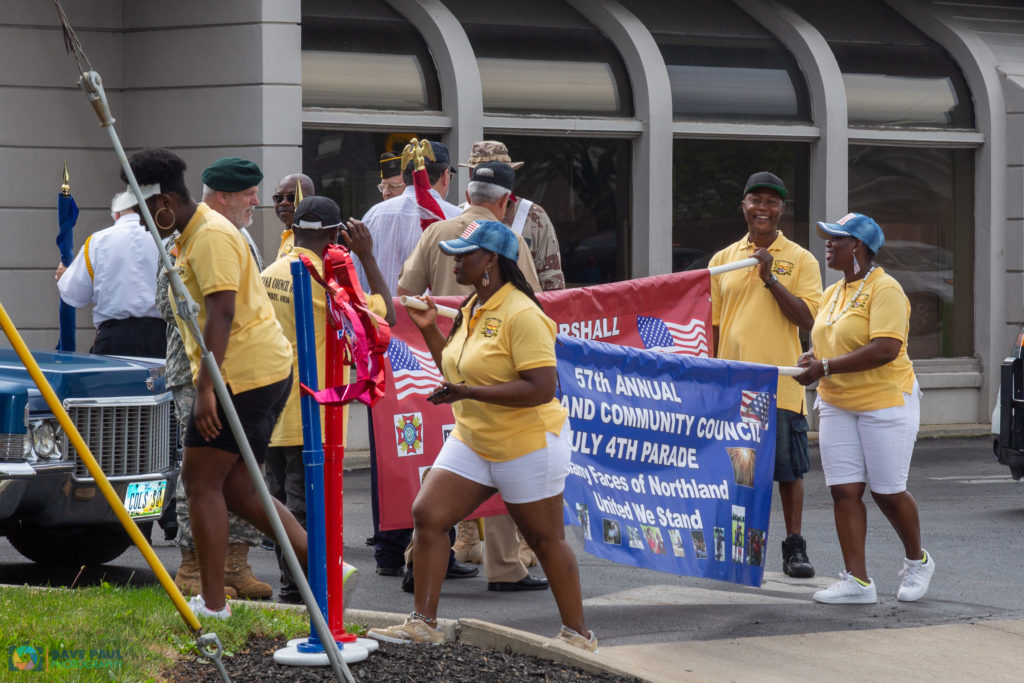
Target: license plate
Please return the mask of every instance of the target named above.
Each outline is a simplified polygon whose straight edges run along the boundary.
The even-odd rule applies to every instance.
[[[133,482],[129,484],[125,497],[124,504],[130,516],[134,518],[158,515],[162,512],[167,483],[165,479],[141,482]]]

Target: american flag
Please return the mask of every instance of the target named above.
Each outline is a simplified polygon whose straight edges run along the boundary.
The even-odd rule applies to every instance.
[[[768,392],[758,392],[743,390],[742,394],[740,410],[740,417],[745,422],[759,422],[762,429],[768,429],[768,410],[770,402]]]
[[[695,318],[685,324],[667,322],[657,317],[637,316],[637,329],[645,349],[657,351],[701,357],[708,357],[708,343],[707,334],[704,322],[700,319]]]
[[[429,396],[442,380],[442,376],[434,362],[429,352],[409,347],[405,342],[392,337],[387,352],[387,356],[390,361],[394,378],[397,397],[400,400],[411,394]]]

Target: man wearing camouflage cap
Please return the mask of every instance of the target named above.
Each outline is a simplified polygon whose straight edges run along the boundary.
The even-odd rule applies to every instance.
[[[504,215],[498,218],[515,232],[523,237],[530,249],[539,280],[543,291],[565,289],[565,281],[561,266],[560,250],[554,227],[546,211],[538,204],[524,198],[513,195]],[[512,162],[505,144],[499,141],[489,140],[474,143],[468,161],[458,165],[471,168],[486,162],[498,161],[508,163],[514,171],[523,166],[524,162]]]

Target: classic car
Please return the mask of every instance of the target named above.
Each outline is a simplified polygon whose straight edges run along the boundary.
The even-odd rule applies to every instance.
[[[121,555],[132,543],[87,468],[14,351],[0,349],[0,531],[22,555],[36,562],[74,566],[103,564]],[[172,500],[179,469],[178,438],[171,393],[165,389],[163,362],[158,359],[122,358],[58,352],[33,352],[36,361],[120,499],[145,535],[149,535],[156,520],[173,532]]]

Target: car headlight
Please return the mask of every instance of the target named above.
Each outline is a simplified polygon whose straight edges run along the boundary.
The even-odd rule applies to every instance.
[[[28,462],[35,462],[40,459],[53,461],[61,459],[62,455],[60,451],[60,431],[59,424],[54,419],[35,419],[30,421],[25,439],[24,456]]]
[[[59,459],[59,453],[57,453],[57,444],[56,431],[52,423],[49,420],[41,422],[33,427],[32,434],[33,449],[38,457],[48,459],[52,459],[55,454]]]

